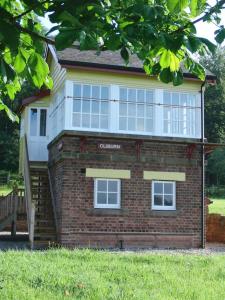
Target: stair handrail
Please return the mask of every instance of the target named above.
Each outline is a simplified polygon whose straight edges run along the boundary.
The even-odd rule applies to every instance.
[[[6,196],[0,196],[0,222],[5,220],[8,217],[13,214],[14,208],[14,196],[13,191],[9,192]]]
[[[24,136],[24,173],[25,193],[26,204],[27,214],[27,221],[28,225],[29,239],[31,246],[31,248],[33,248],[34,238],[34,233],[35,213],[35,204],[32,200],[31,180],[30,172],[29,157],[27,141],[26,133]]]
[[[49,184],[51,197],[53,210],[54,219],[56,231],[56,237],[57,241],[58,239],[59,234],[58,236],[59,231],[58,220],[56,207],[55,198],[53,190],[53,186],[51,178],[50,170],[48,166],[48,172]]]

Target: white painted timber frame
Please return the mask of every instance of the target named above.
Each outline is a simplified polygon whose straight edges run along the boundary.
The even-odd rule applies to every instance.
[[[152,181],[152,189],[151,206],[152,210],[167,210],[171,211],[172,210],[176,210],[176,182],[174,181]],[[173,205],[171,206],[164,206],[164,204],[162,205],[154,205],[154,194],[155,196],[154,185],[156,183],[161,183],[163,184],[167,183],[172,184],[173,188],[173,195],[172,193],[173,199]],[[163,190],[163,194],[159,194],[162,195],[163,195],[163,200],[164,198],[165,193],[164,192],[164,187]]]
[[[144,89],[148,90],[147,87],[133,86],[127,86],[119,84],[108,84],[104,82],[103,86],[109,86],[110,103],[109,108],[110,109],[109,116],[109,129],[99,129],[76,127],[72,127],[73,103],[73,84],[81,84],[102,85],[100,84],[85,80],[81,81],[76,81],[66,80],[65,85],[65,126],[64,130],[71,130],[95,132],[104,132],[122,134],[151,136],[180,137],[181,138],[194,138],[198,139],[201,138],[201,116],[200,109],[199,105],[194,108],[199,110],[199,118],[196,122],[196,126],[195,135],[179,134],[170,133],[170,134],[163,132],[163,97],[164,89],[160,88],[154,89],[154,96],[153,119],[153,132],[137,131],[125,131],[119,130],[119,88],[124,87],[138,89]],[[173,92],[192,94],[196,95],[197,103],[200,103],[200,93],[186,90],[187,91],[175,91]],[[152,91],[152,86],[148,89]]]
[[[94,208],[98,208],[115,209],[120,209],[121,205],[121,180],[119,179],[113,179],[99,178],[95,178],[94,181]],[[97,196],[98,192],[97,187],[98,181],[105,181],[103,180],[107,181],[107,187],[108,185],[108,181],[113,181],[117,182],[117,203],[115,204],[98,204],[97,200]],[[108,187],[106,192],[107,194],[107,198],[108,196]]]

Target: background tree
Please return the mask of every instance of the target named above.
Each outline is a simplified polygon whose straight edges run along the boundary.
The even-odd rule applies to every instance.
[[[216,85],[206,85],[205,98],[205,135],[209,142],[225,142],[225,48],[218,48],[216,52],[213,55],[204,57],[201,61],[204,67],[210,71],[217,76]]]
[[[217,76],[217,85],[206,85],[205,98],[205,135],[209,142],[225,143],[225,48],[218,48],[214,55],[204,57],[201,61],[204,66],[213,73]],[[206,169],[206,181],[209,186],[214,185],[225,185],[225,148],[218,148],[209,155],[208,159],[208,163]]]
[[[119,50],[124,60],[128,63],[130,54],[136,54],[143,62],[143,66],[147,74],[158,76],[160,80],[166,83],[172,82],[175,86],[181,84],[183,80],[183,73],[180,65],[182,61],[188,71],[204,80],[205,75],[204,68],[198,63],[193,60],[193,53],[201,56],[210,51],[214,51],[215,47],[209,40],[196,36],[195,24],[201,21],[220,24],[220,14],[225,4],[225,0],[218,0],[214,6],[210,6],[206,0],[97,0],[19,0],[15,1],[9,0],[2,0],[0,4],[0,110],[5,110],[10,118],[14,120],[17,119],[5,102],[6,98],[14,99],[16,94],[21,88],[22,81],[27,80],[39,88],[43,86],[51,88],[53,83],[49,75],[49,69],[42,56],[42,42],[53,44],[59,51],[78,42],[80,50],[94,49],[99,52],[106,50]],[[54,41],[41,34],[41,25],[36,21],[38,16],[43,16],[48,13],[52,23],[58,23],[48,33],[58,30]],[[221,43],[225,37],[225,28],[221,25],[215,33],[216,42]]]
[[[4,112],[0,110],[0,171],[9,171],[14,173],[18,171],[19,149],[19,124],[16,122],[12,122]],[[6,100],[6,104],[10,109],[13,113],[17,113],[19,107],[21,103],[21,100],[34,94],[36,89],[28,83],[24,81],[21,91],[17,95],[15,101],[12,101],[9,99]]]

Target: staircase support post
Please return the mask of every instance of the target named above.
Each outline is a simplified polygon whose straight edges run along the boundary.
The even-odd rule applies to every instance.
[[[11,236],[14,237],[16,236],[16,231],[17,215],[18,201],[18,197],[17,195],[13,195],[14,200],[13,203],[13,220],[11,226]]]

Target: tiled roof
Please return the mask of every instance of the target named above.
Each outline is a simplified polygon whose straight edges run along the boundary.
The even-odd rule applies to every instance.
[[[77,49],[73,48],[67,48],[62,51],[56,51],[56,54],[60,63],[64,65],[69,65],[69,63],[74,64],[88,65],[93,66],[93,65],[101,67],[105,66],[106,67],[116,69],[117,67],[121,69],[121,68],[130,69],[141,71],[143,71],[143,64],[136,55],[131,55],[127,66],[121,56],[119,51],[103,51],[98,55],[95,51],[91,50],[87,51],[81,51]],[[206,71],[206,75],[210,77],[215,77],[210,71]],[[187,70],[183,66],[183,71],[185,74],[189,74]]]

